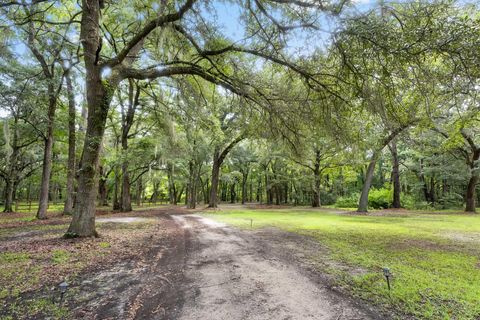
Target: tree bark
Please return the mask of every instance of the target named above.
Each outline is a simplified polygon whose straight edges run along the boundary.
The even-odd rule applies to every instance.
[[[177,204],[177,195],[176,188],[174,180],[174,167],[169,161],[167,164],[168,188],[169,198],[169,202],[172,206]]]
[[[218,149],[216,149],[214,153],[213,160],[212,168],[211,183],[210,193],[209,200],[209,205],[208,207],[212,208],[216,208],[218,203],[217,197],[218,193],[219,174],[220,170],[221,162],[220,157],[220,153]]]
[[[393,198],[392,207],[395,208],[399,208],[401,207],[400,196],[401,188],[399,172],[399,162],[397,149],[396,142],[392,141],[390,145],[389,145],[392,157],[392,171],[393,193]]]
[[[193,160],[189,160],[189,176],[188,187],[187,196],[188,194],[187,208],[191,209],[195,209],[196,208],[197,198],[197,194],[198,176],[196,168],[197,167]]]
[[[104,175],[104,171],[102,167],[99,167],[99,173],[100,175],[98,193],[99,191],[99,206],[108,206],[107,195],[108,195],[106,183],[107,181],[107,175],[109,174]]]
[[[43,161],[41,181],[40,188],[39,207],[36,216],[39,219],[47,219],[47,213],[49,197],[49,189],[51,172],[52,162],[53,140],[54,121],[55,117],[56,105],[56,100],[55,89],[53,83],[50,83],[48,86],[49,104],[47,114],[47,132],[44,141],[44,148]],[[53,79],[48,79],[51,81]]]
[[[382,150],[400,133],[408,127],[407,125],[402,125],[391,132],[382,142],[379,148],[373,152],[370,162],[368,166],[362,191],[360,198],[358,207],[357,212],[361,213],[368,212],[368,199],[369,191],[371,187],[375,168],[376,163],[381,154]]]
[[[375,167],[379,154],[379,152],[375,152],[372,156],[366,172],[365,180],[363,185],[362,192],[360,198],[357,212],[368,212],[368,197],[372,182],[374,174]]]
[[[98,65],[98,57],[97,52],[100,45],[100,37],[99,28],[100,12],[99,1],[91,0],[82,0],[83,11],[82,16],[80,37],[84,50],[84,57],[86,73],[86,91],[88,111],[87,125],[78,179],[78,190],[74,206],[74,213],[66,237],[86,237],[97,236],[95,225],[95,201],[97,194],[98,179],[97,174],[101,145],[104,134],[107,116],[112,97],[119,80],[112,76],[110,80],[102,79],[102,67]]]
[[[244,173],[242,175],[242,199],[241,203],[244,204],[246,203],[247,199],[247,182],[249,173],[248,169],[245,169]],[[250,185],[250,192],[252,192],[251,183]],[[250,195],[251,197],[251,194]]]
[[[471,212],[475,213],[476,211],[476,186],[479,180],[479,176],[477,175],[473,175],[473,173],[469,180],[467,187],[466,196],[466,204],[465,211],[467,212]]]
[[[313,196],[312,207],[321,207],[321,199],[320,195],[321,181],[320,163],[321,159],[321,154],[319,150],[315,150],[315,161],[313,170],[314,176],[314,181]]]
[[[138,105],[139,104],[140,88],[137,84],[135,85],[133,80],[129,79],[129,94],[127,110],[124,110],[123,102],[121,103],[122,119],[122,134],[121,138],[122,154],[123,159],[122,164],[122,188],[121,205],[120,212],[128,212],[132,211],[130,187],[130,182],[128,170],[129,163],[128,162],[128,142],[130,130],[133,124],[135,112]]]
[[[245,138],[243,136],[239,136],[228,145],[224,150],[220,152],[220,148],[217,147],[214,152],[212,170],[211,185],[209,201],[209,205],[208,207],[212,208],[216,208],[218,202],[217,198],[218,192],[218,186],[220,170],[222,164],[225,158],[234,146]]]
[[[74,187],[75,177],[76,137],[76,133],[75,124],[76,114],[74,97],[70,71],[68,68],[64,73],[66,82],[68,99],[68,149],[67,172],[66,192],[66,196],[63,213],[65,215],[71,215],[73,211],[73,206],[75,186]]]
[[[476,213],[476,187],[480,178],[479,171],[480,169],[478,167],[480,164],[478,163],[480,159],[480,148],[479,148],[472,144],[473,153],[470,162],[469,160],[471,175],[467,187],[465,199],[466,203],[465,212],[471,212]]]

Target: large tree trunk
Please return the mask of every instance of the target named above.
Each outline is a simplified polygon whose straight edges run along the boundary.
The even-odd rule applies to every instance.
[[[368,199],[369,191],[371,187],[376,163],[378,160],[384,147],[390,143],[396,136],[408,127],[407,125],[403,125],[393,130],[382,142],[379,149],[375,150],[372,155],[371,159],[366,172],[365,179],[360,198],[357,212],[368,212]]]
[[[5,197],[4,212],[9,212],[7,213],[13,212],[14,194],[14,183],[13,179],[8,178],[6,179],[5,192]]]
[[[476,211],[476,187],[479,180],[479,178],[478,174],[472,174],[472,175],[469,180],[467,187],[466,196],[466,204],[465,211],[467,212],[471,212],[475,213]]]
[[[5,186],[5,197],[4,212],[13,212],[13,204],[15,196],[15,191],[16,181],[18,178],[17,165],[19,152],[18,141],[18,131],[17,127],[18,123],[18,117],[16,113],[14,116],[13,137],[11,143],[12,152],[8,160],[8,174],[5,178],[6,185]]]
[[[369,190],[370,190],[373,178],[376,164],[379,152],[374,152],[368,166],[360,198],[357,212],[368,212],[368,200]]]
[[[120,181],[120,177],[119,170],[117,165],[115,165],[114,172],[114,185],[113,204],[113,210],[115,211],[120,210],[121,204],[120,206],[119,195]]]
[[[79,236],[83,237],[96,236],[95,223],[95,201],[97,194],[97,190],[96,186],[98,182],[97,172],[100,152],[109,106],[113,92],[113,88],[106,87],[102,82],[98,70],[95,73],[91,70],[87,69],[87,78],[92,80],[87,82],[87,92],[88,112],[87,127],[82,156],[80,164],[78,183],[78,190],[74,207],[74,214],[68,232],[70,236]]]
[[[225,158],[234,146],[245,138],[243,136],[239,136],[228,145],[224,150],[220,152],[220,148],[217,147],[214,152],[213,163],[212,168],[211,187],[210,191],[209,206],[207,207],[216,208],[217,206],[217,202],[218,186],[220,170],[222,164]]]
[[[189,178],[187,196],[188,196],[187,207],[187,208],[194,209],[196,208],[197,200],[197,189],[199,177],[199,171],[198,167],[193,160],[189,160]]]
[[[320,192],[321,184],[320,165],[321,155],[319,150],[315,150],[315,162],[313,170],[314,176],[314,181],[313,196],[312,207],[321,207],[321,203]]]
[[[137,206],[141,206],[142,205],[143,193],[143,176],[140,176],[138,179],[137,184],[136,201]]]
[[[214,152],[212,169],[211,184],[209,201],[209,205],[208,207],[212,208],[216,208],[218,202],[217,198],[218,190],[219,176],[221,163],[220,160],[220,153],[218,149]]]
[[[471,177],[470,178],[467,186],[466,197],[466,204],[465,211],[470,212],[476,212],[476,188],[477,184],[480,179],[479,172],[478,174],[479,166],[478,162],[480,159],[480,148],[474,146],[473,151],[472,158],[470,162]],[[473,142],[472,145],[473,148]]]
[[[73,89],[70,72],[70,70],[65,70],[65,76],[67,89],[68,101],[68,128],[69,132],[68,139],[68,149],[67,172],[66,192],[66,196],[63,213],[65,215],[71,215],[73,210],[74,193],[75,185],[74,187],[75,177],[75,162],[76,152],[75,147],[76,141],[75,122],[76,114],[74,98]]]
[[[80,36],[84,50],[84,55],[86,74],[86,91],[88,110],[87,126],[78,179],[78,190],[74,207],[74,212],[67,236],[77,236],[88,237],[97,235],[95,228],[95,202],[97,194],[97,170],[101,146],[105,128],[110,102],[118,82],[115,78],[103,79],[101,75],[102,69],[98,64],[98,50],[100,42],[99,24],[100,16],[99,2],[92,0],[83,0],[82,5],[83,10]]]
[[[123,212],[128,212],[132,211],[131,199],[130,188],[130,182],[128,170],[128,161],[124,160],[122,164],[122,179],[121,198],[121,202],[120,211]]]
[[[401,207],[400,198],[401,186],[400,182],[399,169],[399,164],[397,148],[396,143],[395,141],[391,141],[393,142],[389,145],[392,156],[392,171],[393,193],[393,200],[392,207],[395,208],[399,208]]]
[[[244,204],[246,203],[247,199],[247,183],[249,171],[246,168],[245,171],[242,175],[242,199],[241,203]],[[250,197],[252,192],[251,183],[250,185]]]
[[[47,115],[47,132],[44,140],[45,144],[44,147],[43,162],[40,189],[39,207],[36,216],[39,219],[47,219],[47,214],[49,195],[49,188],[51,172],[52,162],[53,141],[54,119],[55,119],[56,103],[55,89],[53,83],[48,84],[49,100],[49,105]],[[49,79],[50,81],[53,79]]]
[[[128,171],[128,143],[129,133],[132,126],[136,109],[139,103],[140,90],[139,86],[134,84],[133,80],[129,80],[129,87],[128,106],[126,111],[124,108],[123,103],[121,104],[122,118],[122,131],[121,142],[123,159],[122,166],[122,188],[121,205],[120,212],[128,212],[132,211],[130,187],[130,183]]]
[[[167,163],[167,168],[168,184],[169,202],[172,206],[177,204],[177,193],[174,178],[174,167],[171,163]]]

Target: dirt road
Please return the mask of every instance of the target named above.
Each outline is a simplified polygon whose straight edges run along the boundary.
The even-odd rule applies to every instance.
[[[285,245],[297,239],[282,237],[282,231],[248,233],[236,230],[195,215],[174,216],[175,220],[191,231],[191,240],[185,276],[187,280],[184,289],[184,304],[176,316],[177,319],[333,319],[375,319],[379,317],[333,292],[312,279],[288,258],[292,255],[285,255]],[[280,237],[284,239],[283,246],[281,241],[268,241],[268,237]]]
[[[267,319],[386,319],[329,288],[328,280],[298,260],[299,255],[308,255],[308,251],[321,249],[318,244],[303,237],[274,229],[259,231],[242,231],[222,225],[199,215],[173,215],[161,218],[163,239],[151,239],[151,251],[146,253],[144,261],[129,261],[89,277],[81,284],[79,290],[84,303],[77,310],[77,316],[94,319],[179,319],[183,320],[198,319],[206,320]]]

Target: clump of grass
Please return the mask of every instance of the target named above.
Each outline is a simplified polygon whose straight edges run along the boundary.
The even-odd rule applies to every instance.
[[[52,262],[56,264],[63,264],[67,263],[70,259],[71,255],[68,251],[61,249],[56,249],[52,251]]]
[[[100,248],[109,248],[111,246],[109,242],[99,242],[98,244]]]

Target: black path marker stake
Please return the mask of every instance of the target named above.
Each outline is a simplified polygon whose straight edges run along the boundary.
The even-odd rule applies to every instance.
[[[60,297],[60,305],[63,302],[64,296],[67,290],[68,286],[68,285],[65,281],[63,282],[59,285],[59,287],[61,296]]]
[[[390,281],[391,273],[389,268],[388,268],[383,268],[383,273],[386,279],[387,284],[389,292],[391,289]]]
[[[251,223],[251,228],[253,228],[253,219],[250,219]]]

